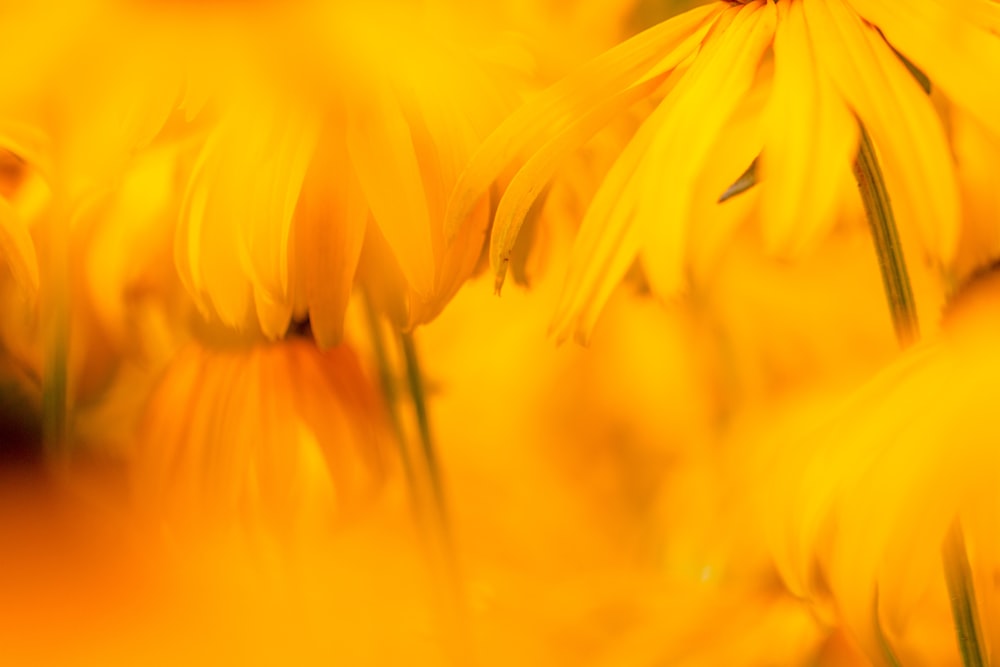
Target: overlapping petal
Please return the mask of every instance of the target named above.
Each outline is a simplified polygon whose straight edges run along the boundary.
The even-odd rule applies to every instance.
[[[831,227],[838,210],[842,182],[849,178],[858,140],[856,122],[825,73],[818,68],[805,21],[803,2],[778,4],[779,20],[774,42],[775,73],[771,101],[766,113],[767,143],[760,160],[761,219],[765,243],[772,253],[789,255],[814,244]]]

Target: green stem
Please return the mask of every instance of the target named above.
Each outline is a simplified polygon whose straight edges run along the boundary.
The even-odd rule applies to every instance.
[[[366,292],[364,300],[366,316],[376,361],[379,382],[385,402],[390,424],[403,467],[409,491],[417,516],[422,515],[419,489],[399,411],[399,396],[396,382],[393,375],[381,324],[373,302]]]
[[[886,185],[871,141],[863,126],[860,126],[860,145],[854,171],[873,238],[886,295],[897,339],[902,347],[907,347],[919,339],[919,327],[915,303],[903,253]]]
[[[978,620],[976,600],[971,568],[960,523],[957,518],[952,524],[944,541],[943,550],[944,569],[949,592],[959,648],[964,667],[984,667],[989,664],[984,648],[983,639]]]
[[[404,333],[401,337],[401,345],[405,361],[408,385],[416,416],[421,448],[424,456],[435,502],[438,508],[442,522],[447,525],[446,507],[439,463],[431,433],[423,379],[420,368],[418,355],[412,334]]]
[[[919,329],[914,298],[887,190],[870,138],[862,125],[860,129],[860,147],[855,166],[855,174],[873,237],[887,299],[897,338],[902,348],[908,347],[919,339]],[[943,545],[943,560],[958,642],[964,667],[983,667],[988,664],[977,617],[976,600],[970,565],[960,524],[956,518],[950,529]],[[895,661],[887,642],[884,646],[890,663]]]
[[[71,410],[69,394],[68,369],[70,337],[70,320],[69,225],[61,225],[61,221],[68,219],[57,209],[53,214],[46,255],[47,262],[46,273],[47,283],[44,287],[41,318],[44,349],[42,384],[42,432],[43,444],[47,458],[51,461],[60,461],[69,455],[71,438]]]

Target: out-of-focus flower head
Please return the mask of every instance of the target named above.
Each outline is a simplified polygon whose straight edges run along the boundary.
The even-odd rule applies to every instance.
[[[214,123],[193,166],[175,246],[179,274],[205,314],[216,315],[227,327],[258,328],[271,339],[282,336],[291,320],[309,315],[317,341],[327,347],[342,337],[344,312],[360,260],[367,289],[401,327],[411,327],[434,317],[476,266],[489,220],[488,202],[464,217],[454,238],[446,241],[442,226],[445,203],[460,171],[477,145],[517,101],[518,52],[492,48],[490,35],[466,34],[436,13],[406,2],[297,4],[275,14],[254,38],[280,47],[269,62],[252,61],[222,72],[222,81],[210,81],[206,107]]]
[[[196,343],[187,344],[172,360],[150,398],[141,423],[133,464],[136,494],[165,522],[207,528],[238,524],[293,531],[312,517],[315,529],[358,508],[376,490],[389,468],[383,445],[381,406],[351,349],[346,344],[322,353],[312,341],[292,338],[281,343],[217,347]]]
[[[669,297],[685,284],[688,249],[704,235],[723,235],[758,203],[720,198],[758,158],[759,210],[764,240],[773,253],[794,254],[814,245],[830,227],[851,184],[851,164],[857,150],[859,122],[868,130],[883,162],[897,217],[921,235],[928,253],[943,264],[953,260],[959,231],[957,187],[945,133],[930,101],[896,50],[917,64],[943,92],[996,135],[1000,135],[1000,97],[982,83],[999,77],[1000,43],[990,24],[966,11],[947,10],[932,2],[911,3],[832,0],[800,0],[777,4],[760,0],[746,3],[716,2],[666,21],[617,46],[525,104],[493,134],[464,173],[451,202],[449,224],[453,229],[501,171],[512,163],[523,162],[498,206],[490,258],[500,284],[521,224],[545,184],[574,151],[612,118],[642,99],[661,100],[625,148],[598,190],[582,223],[554,327],[558,336],[587,336],[609,294],[638,256],[655,293]]]
[[[799,411],[785,434],[772,434],[756,454],[761,465],[757,493],[764,501],[761,527],[771,542],[781,574],[794,593],[818,603],[828,618],[841,618],[872,660],[884,660],[883,641],[887,641],[905,665],[912,661],[938,664],[958,658],[950,621],[949,597],[942,568],[942,546],[956,520],[963,528],[989,647],[996,646],[999,618],[994,574],[997,567],[997,457],[993,397],[1000,366],[995,348],[1000,322],[996,314],[1000,290],[1000,274],[993,271],[964,286],[946,312],[939,336],[911,350],[835,411],[815,406]]]

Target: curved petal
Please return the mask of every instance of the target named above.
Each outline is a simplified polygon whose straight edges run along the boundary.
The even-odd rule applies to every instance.
[[[343,137],[332,136],[322,143],[307,175],[296,213],[293,242],[296,255],[294,268],[296,304],[308,310],[313,334],[321,349],[339,344],[343,334],[344,318],[365,234],[368,210],[363,191],[352,169]]]
[[[946,139],[940,122],[930,101],[877,31],[864,23],[840,0],[803,0],[806,20],[821,69],[827,72],[872,137],[879,152],[894,208],[901,224],[914,224],[931,254],[948,263],[955,254],[959,229],[957,188]]]
[[[980,26],[995,30],[1000,26],[1000,11],[995,3],[984,3],[979,0],[960,0],[908,2],[904,0],[848,0],[853,8],[865,19],[878,27],[890,43],[927,74],[935,86],[939,86],[949,97],[972,113],[995,134],[1000,136],[1000,88],[995,83],[1000,80],[1000,38]],[[978,18],[979,25],[971,21]]]
[[[691,227],[686,251],[688,266],[694,283],[705,280],[718,266],[717,261],[740,224],[747,220],[759,207],[761,187],[753,187],[748,191],[720,202],[720,195],[740,177],[760,153],[764,142],[764,113],[770,94],[772,77],[759,75],[752,88],[720,131],[705,161],[713,168],[701,170],[692,192]],[[651,260],[644,256],[644,267]]]
[[[850,169],[857,147],[858,132],[855,119],[825,73],[817,69],[801,3],[778,3],[780,18],[774,42],[775,63],[772,98],[767,111],[767,138],[760,162],[761,216],[765,245],[770,253],[791,254],[814,243],[836,220],[841,181],[850,178]]]
[[[383,89],[373,103],[362,109],[356,109],[348,124],[347,144],[352,163],[375,220],[392,249],[407,280],[415,291],[422,296],[429,296],[433,290],[435,271],[429,215],[422,177],[408,121],[397,100],[389,91]]]
[[[495,215],[490,247],[490,263],[495,276],[496,292],[500,291],[505,278],[512,251],[528,213],[567,154],[584,144],[591,136],[631,104],[645,98],[661,83],[661,79],[652,79],[645,83],[631,88],[602,102],[571,123],[567,129],[540,148],[525,164],[512,179],[500,201]]]
[[[568,76],[525,103],[495,130],[475,153],[466,169],[462,173],[450,199],[445,219],[445,234],[447,239],[453,238],[459,226],[499,175],[520,154],[536,152],[575,119],[585,116],[594,107],[649,78],[654,77],[677,66],[695,51],[714,22],[728,3],[717,2],[687,12],[647,30],[606,52],[573,74]],[[563,147],[568,152],[579,145]],[[580,135],[580,145],[587,137]]]
[[[728,30],[712,37],[686,75],[663,103],[670,110],[662,123],[636,176],[635,186],[638,190],[636,224],[642,229],[646,274],[654,291],[661,296],[672,296],[680,290],[684,282],[684,267],[695,185],[718,135],[753,84],[762,57],[771,44],[776,24],[776,10],[772,3],[742,6]]]
[[[770,4],[731,8],[690,68],[681,74],[680,81],[642,126],[610,171],[587,211],[572,253],[566,283],[551,327],[560,341],[572,333],[585,343],[603,306],[643,246],[655,261],[646,265],[655,287],[663,293],[679,286],[691,189],[719,130],[752,84],[760,57],[769,44],[774,28],[774,10]]]

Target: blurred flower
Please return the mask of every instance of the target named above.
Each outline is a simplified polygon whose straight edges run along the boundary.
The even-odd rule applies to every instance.
[[[167,124],[175,110],[182,105],[183,48],[167,34],[113,2],[86,0],[63,2],[41,2],[30,5],[5,5],[0,11],[10,35],[0,47],[0,55],[5,62],[18,63],[0,85],[0,143],[40,171],[60,202],[60,212],[68,216],[81,200],[110,188],[136,151],[148,145]]]
[[[719,198],[759,156],[760,219],[764,238],[771,252],[794,253],[811,246],[828,230],[851,184],[850,168],[858,142],[858,120],[868,129],[882,158],[897,217],[918,230],[928,251],[942,263],[953,259],[958,233],[958,197],[945,134],[931,104],[894,48],[927,70],[932,82],[999,136],[1000,98],[981,83],[1000,76],[1000,41],[966,13],[932,9],[935,5],[832,0],[807,0],[774,4],[758,0],[747,3],[713,3],[666,21],[621,44],[525,104],[493,134],[464,173],[451,200],[449,223],[453,229],[502,169],[518,159],[525,161],[499,204],[491,246],[491,261],[500,285],[524,216],[549,180],[570,154],[610,120],[641,99],[663,99],[624,149],[598,191],[583,220],[554,327],[559,337],[588,335],[605,301],[638,254],[654,292],[669,297],[684,284],[687,249],[704,235],[723,236],[757,204]]]
[[[380,405],[351,350],[345,345],[321,353],[310,340],[290,339],[278,344],[262,343],[243,348],[230,345],[219,349],[193,343],[178,352],[147,403],[133,459],[135,492],[168,522],[205,527],[226,526],[239,521],[291,531],[313,511],[319,521],[349,512],[376,489],[387,468],[380,423]]]
[[[476,267],[489,219],[488,203],[462,218],[457,236],[446,243],[442,228],[445,200],[470,153],[516,101],[516,72],[507,55],[490,51],[488,41],[474,46],[469,38],[407,4],[375,3],[365,7],[337,4],[290,12],[276,21],[277,39],[290,48],[268,68],[244,67],[211,84],[209,110],[218,117],[193,168],[175,248],[180,276],[205,313],[215,312],[227,327],[258,328],[271,339],[282,336],[291,320],[309,315],[318,342],[326,348],[342,338],[344,313],[364,244],[377,246],[365,255],[376,257],[373,269],[361,272],[371,292],[399,325],[408,328],[434,317]]]
[[[957,519],[963,526],[991,653],[995,649],[1000,623],[995,573],[1000,569],[996,536],[998,469],[993,398],[1000,361],[995,346],[1000,327],[996,306],[1000,297],[1000,273],[993,271],[964,287],[946,313],[940,336],[904,355],[831,415],[822,404],[800,411],[781,434],[772,432],[757,453],[760,479],[755,493],[765,502],[761,528],[768,536],[784,579],[794,593],[819,603],[824,615],[841,617],[873,661],[882,661],[881,630],[902,660],[941,664],[957,661],[957,646],[951,629],[941,553],[946,534]]]

